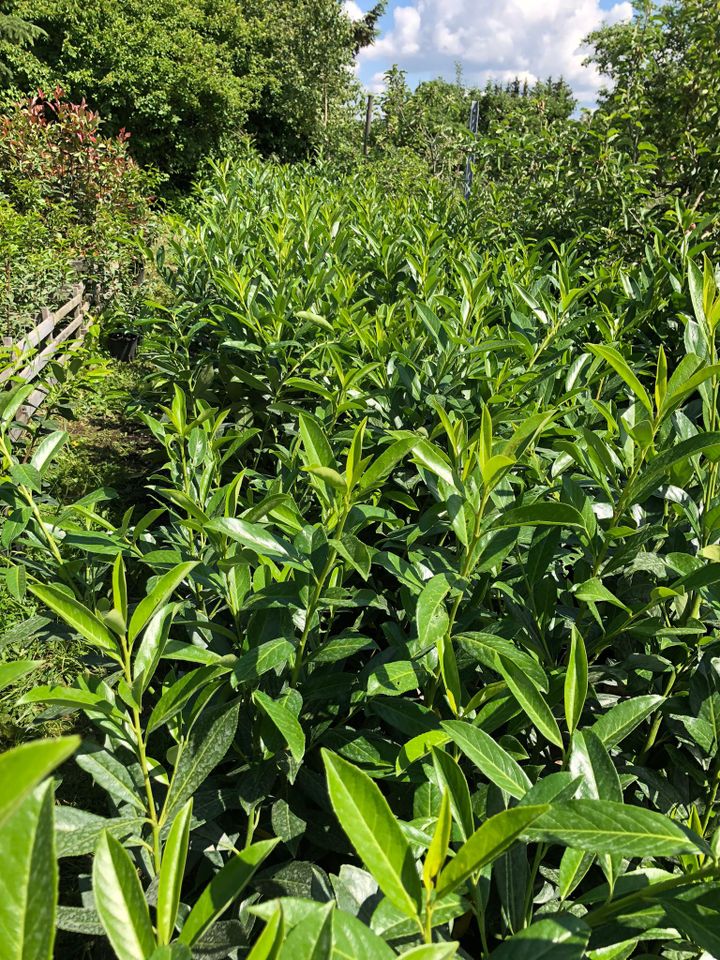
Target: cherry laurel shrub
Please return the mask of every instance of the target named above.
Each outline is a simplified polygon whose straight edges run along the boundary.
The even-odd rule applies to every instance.
[[[160,456],[143,496],[119,518],[108,487],[66,504],[53,497],[53,468],[70,437],[48,429],[27,446],[14,438],[13,421],[28,389],[20,386],[0,396],[0,545],[8,592],[37,604],[37,613],[0,638],[0,681],[27,715],[77,724],[82,743],[25,744],[0,759],[0,927],[9,956],[49,960],[57,928],[56,955],[146,960],[334,960],[338,959],[686,960],[720,956],[720,722],[720,414],[720,287],[701,226],[655,230],[642,264],[604,265],[577,246],[502,237],[478,229],[477,209],[451,190],[426,182],[394,195],[370,176],[336,179],[323,171],[249,163],[221,166],[158,263],[169,289],[146,355],[155,399],[141,414]],[[59,678],[46,667],[47,637],[82,651],[82,668]]]

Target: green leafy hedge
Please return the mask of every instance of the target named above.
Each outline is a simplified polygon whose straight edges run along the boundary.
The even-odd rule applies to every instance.
[[[66,686],[35,684],[20,700],[45,712],[85,715],[76,764],[92,785],[93,808],[50,803],[52,787],[40,785],[13,813],[1,843],[27,866],[1,876],[4,926],[14,937],[27,915],[45,939],[35,955],[48,957],[54,911],[53,841],[65,875],[56,922],[78,951],[85,937],[106,937],[120,960],[202,957],[526,958],[695,957],[718,953],[720,869],[717,837],[720,571],[718,285],[700,228],[655,234],[641,266],[606,266],[576,245],[530,243],[479,231],[473,208],[436,184],[393,197],[363,177],[337,182],[319,172],[250,166],[220,169],[159,263],[173,295],[149,347],[158,406],[143,418],[164,453],[150,490],[158,506],[114,525],[106,517],[107,488],[70,505],[54,503],[45,479],[67,436],[53,432],[31,451],[13,450],[7,430],[24,394],[7,394],[2,410],[3,543],[9,590],[33,595],[48,615],[25,625],[25,636],[73,634],[85,642],[87,671]],[[41,675],[42,663],[8,657],[0,681]],[[43,906],[19,907],[43,873]],[[52,757],[23,775],[32,783],[52,767]]]

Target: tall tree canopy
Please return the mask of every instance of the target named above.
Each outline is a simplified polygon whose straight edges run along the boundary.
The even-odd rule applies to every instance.
[[[12,5],[5,0],[0,0],[0,82],[6,82],[12,78],[12,70],[10,64],[18,50],[29,46],[37,39],[43,35],[43,31],[39,27],[13,12]]]
[[[76,100],[85,97],[102,115],[111,132],[126,126],[133,131],[132,149],[139,161],[156,165],[181,182],[192,176],[203,156],[229,150],[241,132],[251,133],[261,150],[289,159],[309,156],[323,144],[332,115],[352,97],[354,80],[350,69],[357,49],[373,40],[382,3],[354,24],[337,0],[123,0],[84,0],[16,0],[4,15],[13,26],[31,18],[36,25],[32,51],[15,49],[7,55],[13,88],[18,92],[61,85]]]
[[[634,15],[631,21],[603,27],[588,38],[593,48],[591,59],[610,82],[600,96],[600,114],[612,116],[614,124],[631,132],[631,142],[636,152],[643,141],[650,141],[663,157],[661,172],[664,186],[691,196],[712,188],[717,180],[717,153],[720,146],[720,6],[716,0],[668,0],[662,3],[642,0],[634,4]]]

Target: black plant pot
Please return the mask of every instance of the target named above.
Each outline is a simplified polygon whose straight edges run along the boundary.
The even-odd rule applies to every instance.
[[[129,362],[135,359],[140,339],[140,334],[136,333],[118,332],[113,332],[108,335],[107,340],[107,347],[109,352],[112,357],[123,362]]]

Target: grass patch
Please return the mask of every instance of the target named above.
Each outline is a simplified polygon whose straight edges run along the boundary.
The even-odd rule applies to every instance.
[[[71,387],[53,418],[58,427],[68,431],[70,439],[49,478],[48,493],[59,502],[69,503],[103,487],[113,487],[117,495],[108,505],[111,519],[118,519],[129,507],[140,503],[149,504],[144,494],[145,482],[157,465],[157,445],[136,414],[142,401],[143,379],[148,370],[142,360],[129,364],[107,359],[104,365],[105,376]]]

